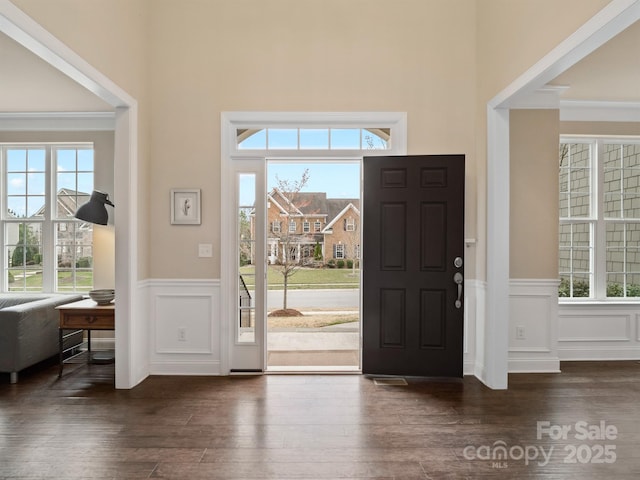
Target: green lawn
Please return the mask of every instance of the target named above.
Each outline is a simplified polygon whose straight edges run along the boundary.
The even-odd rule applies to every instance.
[[[341,288],[358,288],[360,284],[360,273],[359,269],[354,270],[345,268],[341,269],[319,268],[301,268],[289,277],[289,288],[296,289]],[[268,289],[279,289],[283,288],[283,278],[276,266],[269,266],[267,273]],[[254,286],[254,265],[240,267],[240,271],[247,286]]]
[[[42,287],[42,271],[27,271],[26,281],[23,277],[23,269],[10,269],[15,280],[9,283],[9,291],[20,291],[24,290],[31,291],[41,291]],[[76,271],[76,287],[75,291],[90,291],[93,287],[93,275],[92,271]],[[58,291],[63,292],[69,292],[74,291],[72,272],[68,271],[58,271]]]

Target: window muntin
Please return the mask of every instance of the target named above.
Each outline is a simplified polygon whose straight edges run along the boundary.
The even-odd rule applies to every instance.
[[[275,128],[253,129],[236,129],[236,145],[239,150],[390,150],[392,133],[390,128],[376,127],[378,128]]]
[[[617,140],[605,138],[595,138],[576,142],[567,141],[560,144],[560,230],[559,249],[560,297],[601,299],[614,298],[640,298],[640,140]],[[588,193],[589,199],[583,197]]]
[[[346,258],[345,245],[343,244],[335,244],[334,247],[334,258],[338,259],[342,259]]]
[[[304,221],[303,222],[303,232],[306,233],[310,233],[310,222],[306,220]]]
[[[355,219],[353,218],[346,218],[344,222],[344,230],[347,231],[355,231]]]
[[[19,291],[30,292],[47,291],[66,292],[87,291],[93,288],[93,225],[73,218],[77,207],[87,201],[93,188],[94,154],[92,145],[80,144],[61,146],[47,144],[35,145],[2,145],[0,149],[3,166],[3,200],[5,207],[2,213],[2,226],[5,252],[3,286],[4,291]]]

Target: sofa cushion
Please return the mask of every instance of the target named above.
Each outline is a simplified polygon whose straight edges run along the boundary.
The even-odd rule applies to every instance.
[[[44,299],[49,298],[49,296],[45,295],[22,294],[6,293],[2,293],[0,296],[0,310],[6,307],[22,304]]]

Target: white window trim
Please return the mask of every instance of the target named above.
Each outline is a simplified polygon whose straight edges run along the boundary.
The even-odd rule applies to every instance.
[[[57,264],[56,245],[56,229],[58,224],[65,224],[74,222],[79,225],[84,222],[70,218],[57,218],[57,188],[56,177],[57,171],[55,163],[57,150],[66,149],[90,149],[94,151],[94,169],[92,173],[95,175],[95,148],[93,142],[9,142],[0,144],[3,153],[10,149],[43,149],[45,153],[45,168],[44,175],[45,189],[44,193],[45,203],[44,215],[40,218],[8,218],[6,214],[7,210],[6,193],[6,153],[0,154],[0,177],[3,183],[0,198],[0,231],[4,237],[7,223],[41,223],[41,242],[43,267],[42,290],[18,290],[14,293],[70,293],[82,292],[86,290],[59,290],[57,282],[59,268]],[[9,286],[6,282],[5,273],[8,267],[8,258],[4,258],[2,262],[2,272],[0,276],[0,291],[9,293]],[[74,244],[75,250],[86,245]],[[75,276],[76,268],[73,267],[71,270]],[[93,272],[95,263],[94,261],[90,270]],[[93,243],[89,246],[93,249]]]
[[[351,218],[347,218],[346,221],[346,231],[355,231],[355,219]]]
[[[640,304],[640,297],[607,297],[606,258],[605,252],[606,248],[606,227],[608,222],[600,214],[600,208],[603,204],[604,190],[603,186],[604,178],[604,166],[601,160],[602,148],[603,144],[628,143],[636,143],[640,141],[640,136],[600,135],[560,135],[560,143],[592,143],[592,160],[591,164],[592,180],[592,200],[595,200],[590,217],[578,218],[572,220],[587,223],[593,223],[591,256],[592,274],[590,293],[591,297],[559,297],[559,304],[623,304]],[[634,219],[628,219],[624,222],[633,223]]]

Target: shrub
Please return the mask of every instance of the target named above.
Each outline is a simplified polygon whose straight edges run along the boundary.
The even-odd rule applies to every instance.
[[[91,266],[91,257],[80,257],[76,262],[76,268],[90,268]]]
[[[573,298],[581,297],[579,298],[589,297],[590,291],[588,282],[583,281],[574,281],[573,286]],[[558,293],[559,297],[570,297],[570,293],[571,293],[569,280],[565,278],[562,278],[558,289]]]
[[[331,259],[329,261],[328,259],[327,266],[329,268],[335,268],[336,265],[335,260]]]
[[[352,259],[348,259],[347,258],[346,263],[347,268],[352,269],[354,264],[353,260]]]
[[[340,269],[345,267],[345,261],[341,259],[340,259],[336,261],[337,268],[341,268]]]

